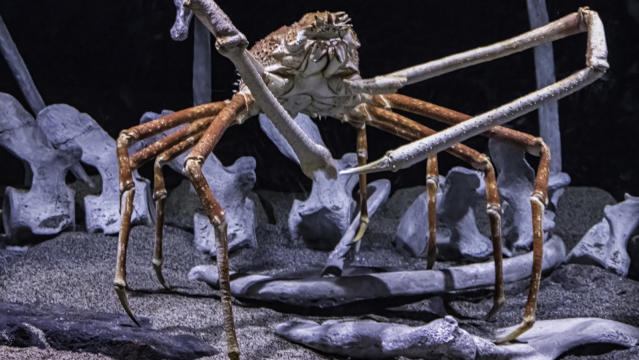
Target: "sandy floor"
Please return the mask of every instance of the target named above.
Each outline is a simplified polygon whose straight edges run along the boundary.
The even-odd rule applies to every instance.
[[[117,237],[69,231],[23,252],[0,252],[0,302],[31,304],[35,308],[64,304],[79,311],[92,311],[120,315],[124,313],[113,291],[112,285]],[[216,292],[203,283],[187,281],[186,275],[193,266],[212,262],[194,249],[191,232],[169,225],[165,231],[165,276],[176,292],[169,293],[163,290],[155,278],[150,262],[153,244],[153,228],[138,226],[132,231],[128,259],[129,302],[137,316],[150,319],[149,327],[168,334],[189,334],[210,344],[221,353],[209,358],[222,359],[225,347],[221,318],[221,308]],[[639,282],[619,277],[593,266],[563,265],[543,279],[539,298],[538,319],[591,316],[612,319],[639,326]],[[302,270],[319,271],[323,267],[327,253],[305,249],[288,238],[285,226],[286,211],[293,199],[290,195],[264,193],[263,197],[273,204],[278,224],[261,224],[258,229],[259,248],[242,250],[231,259],[234,270],[274,274]],[[235,313],[239,339],[245,359],[326,359],[331,358],[277,337],[272,330],[276,324],[300,315],[282,313],[266,308],[242,306],[237,302]],[[355,263],[361,265],[415,269],[425,267],[425,261],[406,257],[396,252],[391,242],[402,208],[407,208],[417,189],[399,191],[375,216]],[[471,332],[482,334],[494,327],[512,325],[519,322],[526,296],[526,280],[507,286],[507,303],[494,322],[479,320],[491,306],[490,293],[476,294],[471,297],[445,299],[446,311],[460,319],[461,326]],[[598,189],[571,188],[562,200],[557,218],[557,231],[570,248],[589,227],[601,218],[603,206],[611,201],[610,196]],[[106,357],[100,354],[77,353],[49,348],[21,348],[0,346],[0,359],[97,359]],[[639,347],[627,350],[604,347],[588,347],[567,355],[564,359],[639,359]],[[422,311],[429,301],[422,301],[393,311],[376,314],[374,318],[419,325],[433,317]],[[331,317],[308,317],[323,320]]]

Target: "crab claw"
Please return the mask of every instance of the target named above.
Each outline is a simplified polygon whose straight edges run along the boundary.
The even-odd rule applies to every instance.
[[[339,172],[339,175],[358,174],[364,174],[377,172],[388,171],[397,171],[398,169],[393,162],[388,154],[375,161],[367,163],[367,164],[343,170]]]
[[[354,244],[361,240],[365,233],[369,222],[368,217],[361,217],[360,220],[358,231],[354,238],[353,237],[352,243]]]
[[[132,321],[139,327],[141,326],[130,309],[126,293],[126,287],[121,285],[115,285],[115,291],[125,311]]]

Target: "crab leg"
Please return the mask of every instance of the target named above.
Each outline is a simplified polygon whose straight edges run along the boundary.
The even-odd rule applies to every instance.
[[[153,198],[156,203],[156,228],[154,254],[152,262],[154,270],[158,279],[164,288],[168,290],[170,289],[166,282],[162,273],[163,258],[162,249],[165,201],[167,194],[162,168],[165,164],[172,160],[196,144],[202,136],[203,132],[202,130],[177,144],[165,151],[156,158],[154,164],[154,189]]]
[[[512,340],[529,328],[535,322],[536,299],[541,273],[541,266],[543,246],[543,226],[542,222],[544,210],[547,203],[547,187],[550,168],[550,151],[543,139],[515,130],[500,126],[497,126],[482,134],[488,137],[499,139],[521,148],[534,155],[540,157],[533,193],[531,195],[531,202],[533,221],[533,249],[534,257],[531,284],[524,317],[524,321],[517,330],[499,341],[504,342]],[[402,95],[396,94],[382,97],[376,101],[391,107],[447,123],[456,124],[472,118],[471,116],[427,102]],[[491,219],[491,227],[496,226]],[[493,314],[492,310],[489,317]]]
[[[426,184],[428,200],[428,211],[429,233],[429,239],[427,251],[427,269],[432,269],[435,263],[437,251],[436,242],[436,203],[437,191],[439,183],[439,177],[437,155],[433,155],[427,159],[427,167]]]
[[[368,199],[367,188],[367,174],[359,174],[359,181],[360,205],[360,222],[357,234],[353,239],[352,243],[358,242],[362,238],[369,223],[367,197]],[[364,123],[358,128],[357,139],[357,149],[358,165],[360,166],[366,164],[368,156],[367,136],[366,131],[366,126]]]
[[[161,172],[161,167],[168,159],[170,151],[175,151],[180,148],[183,148],[182,152],[186,150],[184,143],[191,143],[194,137],[199,138],[203,130],[213,121],[214,117],[211,116],[193,121],[188,125],[155,142],[132,155],[129,160],[131,171],[136,169],[151,159],[157,156],[158,153],[165,151],[156,160],[154,185],[155,189],[153,197],[156,203],[156,242],[154,256],[152,263],[158,279],[163,286],[168,289],[168,287],[161,272],[162,258],[162,235],[164,220],[164,199],[166,196],[166,191],[164,187],[164,179]],[[218,102],[214,104],[218,107],[212,111],[217,114],[224,106],[225,102]],[[122,226],[127,229],[131,226],[128,222]],[[124,301],[123,305],[129,314],[131,313],[124,304],[129,302]],[[133,316],[132,321],[137,322]],[[159,158],[162,162],[158,163]]]
[[[239,119],[242,112],[248,111],[254,100],[251,96],[241,93],[237,93],[219,114],[187,156],[184,167],[185,172],[191,181],[202,203],[203,207],[215,229],[217,264],[220,277],[219,281],[220,285],[223,314],[224,329],[227,340],[227,353],[230,359],[239,359],[240,351],[235,332],[231,300],[229,272],[227,225],[224,215],[224,211],[213,194],[202,172],[202,166],[206,158],[212,151],[226,129]]]
[[[147,123],[135,126],[120,133],[116,144],[119,169],[119,183],[121,195],[120,203],[121,215],[121,229],[118,240],[117,257],[114,281],[114,287],[119,299],[125,310],[134,323],[139,324],[130,309],[126,295],[126,254],[128,243],[135,190],[132,175],[133,169],[131,165],[128,149],[131,145],[140,140],[154,135],[160,132],[197,119],[209,116],[220,111],[220,103],[213,103],[198,106],[179,111]]]
[[[219,108],[213,115],[198,119],[158,140],[130,156],[130,166],[132,170],[138,169],[140,167],[163,152],[174,146],[187,138],[205,130],[210,124],[214,120],[215,116],[225,106],[225,102],[219,102]]]
[[[213,0],[183,0],[186,7],[190,9],[193,13],[209,30],[216,38],[216,47],[219,53],[231,60],[262,111],[271,119],[278,130],[292,147],[299,159],[302,170],[307,177],[313,178],[316,171],[325,171],[329,177],[336,177],[337,171],[332,156],[328,150],[312,141],[277,100],[267,87],[262,77],[264,70],[261,65],[247,50],[248,42],[245,36],[234,26],[229,18]]]
[[[585,68],[564,79],[511,102],[430,136],[403,146],[388,152],[381,158],[364,166],[343,170],[343,174],[386,171],[396,171],[413,165],[468,138],[482,133],[497,125],[501,125],[536,109],[543,104],[560,99],[577,91],[601,77],[608,69],[606,44],[603,26],[596,12],[592,11],[587,8],[580,8],[579,12],[568,16],[505,42],[468,52],[482,55],[472,55],[473,62],[467,56],[446,58],[446,71],[441,72],[442,64],[436,67],[437,71],[429,70],[434,76],[466,66],[467,62],[474,65],[479,59],[492,60],[495,54],[509,54],[513,52],[512,47],[521,50],[551,40],[587,30],[588,38]],[[403,70],[408,78],[423,79],[413,74],[414,70]]]
[[[583,32],[588,30],[587,66],[597,73],[603,73],[608,68],[604,29],[598,14],[587,7],[582,7],[577,11],[545,25],[515,37],[490,45],[463,52],[372,78],[346,81],[352,92],[376,94],[391,93],[405,86],[419,82],[457,70],[510,55],[550,42]],[[573,91],[578,91],[581,87]]]
[[[483,171],[486,184],[487,212],[491,225],[491,236],[495,266],[495,281],[494,304],[489,314],[495,313],[504,302],[503,274],[502,265],[501,213],[501,208],[494,169],[488,157],[462,144],[456,144],[445,151],[470,164],[477,169]],[[368,106],[364,109],[359,108],[363,120],[372,126],[407,140],[413,140],[429,136],[436,133],[436,131],[403,116],[381,107],[373,106]],[[436,188],[429,191],[429,234],[436,233],[435,220],[430,219],[431,214],[436,214],[436,211],[432,211],[430,206],[435,206],[435,199],[431,199],[431,194],[436,194]],[[428,171],[429,176],[433,176],[436,171],[435,164],[431,161]],[[429,249],[429,256],[433,256],[433,251]],[[429,248],[431,245],[429,236]]]

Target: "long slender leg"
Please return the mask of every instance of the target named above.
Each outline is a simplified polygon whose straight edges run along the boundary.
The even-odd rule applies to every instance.
[[[185,164],[185,172],[191,181],[214,228],[217,241],[216,246],[217,264],[218,268],[223,312],[224,329],[227,341],[227,353],[230,359],[239,359],[240,351],[236,336],[232,309],[230,287],[228,251],[227,226],[222,207],[215,198],[202,172],[202,166],[206,158],[212,151],[224,132],[237,118],[240,113],[248,108],[249,102],[244,94],[238,93],[231,100],[227,107],[222,110],[197,143],[187,157]]]
[[[486,316],[490,319],[501,307],[505,301],[503,281],[503,271],[502,264],[503,260],[502,247],[501,219],[502,209],[498,191],[496,177],[494,168],[490,162],[486,160],[485,175],[487,206],[487,210],[490,226],[491,238],[493,246],[493,254],[495,261],[495,285],[493,302],[493,306]]]
[[[437,208],[436,207],[437,192],[439,181],[439,177],[437,155],[435,155],[428,158],[427,163],[427,170],[426,183],[428,202],[428,212],[429,234],[429,238],[427,252],[427,269],[432,269],[435,263],[437,251],[436,242],[436,218],[437,220],[436,212]]]
[[[169,290],[170,288],[167,284],[162,273],[163,258],[162,245],[163,236],[164,216],[165,202],[167,194],[162,168],[165,164],[173,159],[196,144],[202,136],[201,132],[189,137],[176,145],[165,151],[156,158],[154,165],[154,189],[153,198],[156,204],[156,226],[154,252],[152,262],[154,270],[159,281],[165,289]]]
[[[536,307],[542,269],[543,251],[543,230],[542,223],[543,215],[547,201],[547,189],[550,164],[550,152],[548,147],[542,143],[539,169],[535,180],[534,189],[530,199],[531,203],[533,220],[533,264],[531,282],[522,322],[513,332],[495,341],[500,344],[508,342],[513,340],[532,327],[536,319]]]
[[[126,295],[127,284],[126,279],[126,254],[128,243],[135,190],[132,175],[133,169],[130,162],[128,147],[140,140],[176,126],[219,112],[221,103],[212,103],[198,106],[173,113],[153,121],[130,128],[121,132],[116,143],[119,169],[119,183],[121,195],[120,203],[121,215],[121,230],[119,234],[114,284],[116,293],[124,309],[135,324],[140,325],[131,311]]]
[[[494,303],[493,307],[489,313],[489,316],[495,313],[504,302],[502,255],[501,220],[501,206],[497,189],[497,183],[494,169],[488,157],[462,144],[456,144],[446,150],[452,155],[470,164],[474,167],[484,172],[486,185],[487,211],[491,225],[491,238],[493,246],[493,252],[495,267],[495,280]],[[433,135],[436,131],[389,110],[374,106],[369,106],[366,112],[367,116],[361,118],[367,120],[369,124],[382,130],[403,138],[407,140],[412,140]],[[432,227],[428,230],[435,231]],[[429,208],[429,217],[431,211]]]
[[[586,7],[582,7],[577,11],[545,25],[509,39],[490,45],[459,53],[383,75],[368,79],[361,79],[346,81],[353,92],[374,93],[391,93],[407,85],[416,83],[460,69],[514,54],[537,46],[587,31],[588,35],[588,44],[586,65],[600,75],[592,74],[599,78],[608,67],[605,37],[602,23],[597,13]],[[575,83],[579,88],[586,86]]]
[[[545,103],[552,102],[571,94],[590,84],[602,76],[608,70],[606,41],[602,23],[597,13],[586,8],[581,8],[578,13],[571,14],[561,19],[511,40],[450,57],[434,61],[440,65],[424,64],[426,71],[421,66],[400,71],[417,82],[425,74],[436,75],[479,62],[507,54],[575,33],[588,31],[588,37],[586,57],[586,68],[555,83],[459,124],[450,127],[432,136],[418,140],[388,152],[381,158],[364,166],[340,171],[344,174],[367,172],[394,171],[408,167],[473,136],[478,135],[497,125],[501,125],[536,109]]]
[[[521,326],[511,334],[500,340],[500,342],[506,342],[512,340],[531,327],[535,319],[536,300],[541,272],[543,244],[543,215],[547,201],[547,190],[550,162],[550,151],[543,139],[515,130],[500,126],[497,126],[482,134],[488,137],[500,139],[540,157],[533,193],[531,195],[531,202],[533,221],[533,253],[534,259],[530,290],[523,321]],[[450,124],[456,124],[471,118],[471,116],[427,102],[401,95],[390,95],[380,99],[375,99],[377,103],[392,107],[430,118]],[[489,314],[490,317],[501,304],[496,303]],[[491,217],[491,228],[497,226]]]
[[[198,119],[158,140],[138,151],[130,156],[130,165],[132,169],[136,169],[140,167],[163,152],[187,138],[205,130],[210,124],[212,122],[219,111],[216,111],[213,115]],[[224,107],[224,102],[220,102],[220,109]]]
[[[125,189],[121,195],[120,204],[121,220],[122,226],[119,235],[118,242],[116,268],[114,283],[116,293],[124,309],[133,322],[138,326],[141,326],[131,311],[126,294],[126,290],[127,286],[126,281],[126,255],[130,230],[130,225],[133,208],[133,202],[136,188],[132,187],[128,189]]]
[[[360,222],[357,234],[352,241],[354,243],[359,241],[363,236],[369,222],[367,201],[368,197],[367,192],[367,174],[359,174],[359,181],[360,205]],[[357,138],[357,149],[358,165],[363,165],[367,163],[368,151],[366,129],[366,125],[362,124],[358,129]]]

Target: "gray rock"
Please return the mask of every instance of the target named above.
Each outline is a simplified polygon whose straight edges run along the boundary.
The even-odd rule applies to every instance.
[[[108,135],[89,114],[83,113],[68,105],[62,104],[47,106],[37,115],[37,123],[54,147],[61,150],[76,148],[82,149],[81,161],[96,168],[102,178],[102,188],[99,195],[89,195],[84,198],[85,220],[87,231],[92,232],[102,232],[106,234],[117,234],[120,230],[120,217],[119,210],[120,202],[118,168],[115,140]],[[133,224],[153,224],[155,214],[149,181],[139,175],[137,171],[132,173],[136,191],[134,199],[134,212],[131,220]]]
[[[202,210],[201,203],[192,187],[191,182],[187,179],[183,179],[178,186],[170,190],[167,197],[165,207],[165,224],[187,230],[193,232],[193,220],[195,213]]]
[[[631,259],[631,263],[629,271],[628,276],[634,279],[639,279],[639,234],[631,238],[628,243],[628,252]]]
[[[492,245],[490,240],[478,231],[473,206],[478,199],[477,191],[482,185],[482,175],[477,171],[461,167],[452,168],[445,178],[441,177],[437,197],[437,238],[438,258],[442,260],[450,260],[464,258],[470,260],[484,260],[492,253]],[[401,219],[396,233],[397,237],[395,244],[400,250],[406,250],[413,256],[425,257],[429,236],[427,195],[424,191],[411,205]]]
[[[306,320],[293,320],[278,325],[275,330],[277,334],[289,340],[326,353],[365,359],[381,359],[402,356],[413,358],[436,359],[446,358],[459,359],[475,359],[477,351],[474,341],[474,337],[459,327],[457,321],[451,317],[447,317],[432,322],[424,326],[417,327],[366,320],[359,321],[343,320],[329,320],[320,325],[314,321]]]
[[[535,172],[525,159],[525,152],[518,148],[497,140],[490,139],[489,144],[490,155],[497,172],[497,182],[502,204],[503,213],[502,218],[502,229],[504,244],[515,253],[530,250],[532,243],[532,212],[530,204],[530,197],[535,179]],[[549,234],[554,228],[554,213],[547,210],[544,214],[543,225],[546,240]],[[556,181],[561,184],[563,182],[561,177]]]
[[[12,39],[9,31],[0,15],[0,50],[16,80],[33,114],[37,114],[46,106],[15,44]],[[79,179],[85,182],[90,182],[88,176],[79,162],[71,166],[70,171]]]
[[[289,214],[288,224],[291,237],[294,242],[304,242],[310,249],[329,250],[334,248],[348,229],[356,209],[356,203],[352,197],[352,192],[359,178],[355,175],[341,175],[334,179],[327,179],[322,172],[313,179],[312,189],[308,198],[302,201],[295,200]],[[262,114],[259,118],[260,126],[267,136],[285,156],[299,164],[299,160],[290,146],[268,118]],[[298,124],[315,143],[325,146],[321,138],[318,128],[310,118],[303,114],[298,114],[295,119]],[[339,170],[352,167],[357,164],[356,153],[347,153],[336,164]]]
[[[5,188],[2,219],[5,231],[14,242],[22,242],[28,240],[33,236],[48,236],[57,234],[66,229],[75,228],[75,214],[74,193],[65,183],[66,172],[79,161],[81,153],[79,148],[71,147],[61,150],[54,149],[49,143],[44,133],[37,125],[36,121],[20,104],[16,99],[6,93],[0,93],[0,145],[19,158],[25,163],[27,178],[25,182],[29,189],[25,190],[9,187]]]
[[[202,171],[216,198],[223,208],[228,227],[229,252],[244,247],[257,247],[257,241],[255,233],[256,222],[255,205],[250,196],[249,196],[256,181],[255,172],[256,161],[251,157],[240,157],[231,166],[225,167],[212,153],[203,164]],[[197,212],[193,217],[194,241],[198,249],[212,256],[216,254],[214,229],[207,216]],[[178,173],[183,173],[183,166],[188,150],[167,164]],[[147,112],[141,118],[140,123],[144,123],[155,119],[171,112],[165,109],[161,114]],[[171,130],[140,141],[140,146],[146,146],[163,136],[169,134]]]
[[[279,133],[277,129],[270,119],[265,114],[260,114],[258,118],[261,129],[274,144],[283,155],[299,164],[300,163],[298,158],[294,151],[283,136]],[[310,138],[317,144],[326,147],[326,146],[322,139],[318,128],[311,118],[306,115],[300,113],[295,117],[295,121]]]
[[[217,351],[199,339],[191,335],[168,335],[150,328],[149,319],[142,319],[143,327],[122,326],[129,321],[120,315],[82,311],[59,306],[47,309],[40,309],[32,305],[0,303],[0,328],[2,332],[0,339],[0,345],[20,346],[50,347],[61,350],[70,350],[94,353],[99,353],[118,358],[155,359],[194,359],[204,356],[216,355]]]
[[[490,239],[481,233],[480,228],[488,235],[487,224],[482,224],[483,214],[479,214],[482,219],[476,219],[477,211],[485,212],[485,185],[483,173],[461,167],[452,168],[446,178],[440,177],[437,199],[437,238],[438,256],[439,260],[453,260],[461,258],[476,260],[486,259],[492,252],[492,245]],[[535,178],[534,171],[527,162],[523,151],[515,147],[491,139],[489,143],[491,157],[497,170],[498,187],[502,204],[502,230],[504,253],[507,256],[529,250],[532,244],[532,216],[530,204],[530,198]],[[398,248],[418,257],[425,257],[428,240],[428,211],[426,191],[422,191],[404,214],[397,229],[395,243]],[[549,179],[549,198],[556,205],[571,177],[563,173],[555,173]],[[543,226],[546,239],[555,227],[553,211],[547,210],[544,214]]]
[[[634,197],[626,194],[625,201],[615,205],[609,205],[604,208],[604,218],[590,229],[568,256],[567,261],[577,263],[598,265],[617,274],[624,276],[628,275],[631,263],[629,252],[636,253],[636,241],[630,241],[633,236],[639,234],[639,197]]]
[[[299,243],[303,241],[308,248],[327,251],[333,249],[346,232],[351,223],[357,209],[357,205],[352,196],[353,190],[358,182],[357,176],[351,175],[343,175],[332,179],[326,178],[324,173],[318,173],[313,180],[311,192],[306,200],[294,200],[293,204],[289,213],[288,226],[292,241]],[[355,153],[347,153],[340,159],[336,161],[337,171],[355,166],[358,162]]]
[[[301,344],[326,353],[365,359],[381,359],[402,356],[410,358],[433,359],[522,359],[550,360],[555,359],[565,352],[578,346],[590,344],[613,344],[625,347],[635,346],[639,340],[639,328],[615,321],[596,318],[579,318],[537,321],[532,328],[517,339],[522,343],[499,346],[494,344],[491,340],[472,335],[460,328],[456,320],[449,316],[421,326],[411,326],[367,320],[329,320],[320,325],[315,321],[295,319],[278,325],[275,330],[277,334],[293,342]],[[511,331],[512,327],[498,331],[503,332]]]
[[[556,226],[555,233],[563,238],[569,251],[573,249],[589,229],[600,221],[604,215],[604,209],[606,205],[612,205],[617,203],[614,197],[609,193],[601,189],[589,187],[568,187],[561,199],[557,207]]]
[[[365,303],[375,307],[386,307],[414,301],[418,298],[446,293],[468,291],[489,288],[494,285],[494,263],[486,262],[435,270],[399,271],[349,275],[338,277],[321,277],[317,278],[297,277],[291,273],[281,278],[264,275],[247,275],[235,274],[231,276],[231,293],[236,298],[269,306],[308,310],[317,309],[337,309],[353,306],[360,311],[365,311]],[[504,260],[503,267],[505,283],[520,280],[530,276],[532,264],[532,252]],[[565,259],[565,249],[561,238],[554,237],[544,245],[543,269],[548,270],[560,264]],[[189,279],[203,281],[214,287],[218,287],[218,277],[217,268],[212,265],[199,265],[189,271]]]
[[[556,173],[550,173],[548,183],[548,188],[549,206],[552,206],[553,209],[557,209],[559,202],[565,191],[571,182],[571,177],[567,173],[560,172]]]
[[[339,276],[342,272],[345,262],[351,258],[354,250],[358,252],[361,242],[354,244],[352,242],[358,232],[361,214],[358,212],[355,217],[335,248],[328,257],[325,268],[321,273],[325,275],[329,274]],[[373,216],[379,207],[388,197],[391,187],[390,181],[385,179],[381,179],[368,184],[367,189],[368,198],[367,202],[368,217],[372,222]]]

